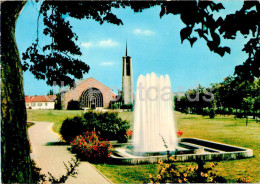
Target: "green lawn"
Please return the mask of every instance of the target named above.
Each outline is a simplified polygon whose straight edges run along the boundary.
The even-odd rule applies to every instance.
[[[54,123],[53,130],[58,133],[59,133],[59,131],[63,121],[67,118],[70,117],[70,118],[76,116],[76,115],[80,115],[84,113],[84,111],[77,110],[33,110],[27,109],[27,120],[30,121],[36,121],[49,122]]]
[[[260,150],[259,152],[260,144],[260,123],[257,124],[254,120],[250,120],[248,126],[245,126],[245,119],[234,119],[233,117],[225,116],[217,116],[213,119],[209,119],[206,115],[205,117],[197,115],[187,115],[176,112],[175,114],[177,125],[177,129],[180,129],[184,132],[183,137],[192,137],[224,143],[244,147],[253,149],[254,153],[254,157],[249,159],[245,159],[229,161],[224,161],[220,162],[215,169],[216,172],[227,178],[229,182],[234,182],[241,176],[250,177],[254,183],[260,182]],[[120,183],[124,182],[131,183],[144,182],[148,177],[148,172],[153,174],[157,173],[158,164],[127,166],[129,165],[116,165],[100,164],[95,166],[114,183]],[[64,111],[28,110],[28,121],[40,121],[55,122],[54,129],[57,133],[63,121],[66,117],[71,117],[82,114],[82,111]],[[132,124],[133,118],[133,112],[122,112],[118,115],[124,119],[129,120]],[[184,164],[183,162],[178,164]]]

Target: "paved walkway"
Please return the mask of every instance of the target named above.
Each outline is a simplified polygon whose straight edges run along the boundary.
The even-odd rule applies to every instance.
[[[52,123],[42,122],[36,122],[35,125],[31,126],[28,130],[30,140],[32,149],[31,157],[36,161],[38,167],[42,169],[41,172],[47,176],[49,176],[48,173],[49,172],[56,178],[61,178],[59,177],[66,173],[66,169],[64,163],[69,167],[68,161],[71,161],[71,159],[76,157],[68,151],[67,148],[69,146],[60,143],[59,135],[52,131]],[[101,184],[112,183],[107,179],[97,170],[90,163],[86,162],[80,162],[79,166],[75,169],[78,173],[74,177],[70,176],[66,182],[66,183],[70,183],[85,184],[83,183],[92,184],[97,184],[97,183]]]

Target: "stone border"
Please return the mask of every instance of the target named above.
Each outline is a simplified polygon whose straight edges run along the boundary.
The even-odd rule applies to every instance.
[[[214,147],[213,150],[216,152],[208,153],[204,153],[184,154],[177,154],[178,160],[182,162],[187,161],[195,161],[199,159],[201,159],[207,161],[215,161],[230,160],[246,158],[249,158],[253,156],[253,150],[251,149],[244,148],[231,145],[208,141],[200,139],[192,138],[183,138],[179,141],[182,143],[188,140],[192,140],[196,142],[200,142],[204,144],[208,144],[223,148],[229,148],[229,151],[221,150],[218,149],[214,150]],[[166,155],[150,156],[136,157],[138,156],[128,157],[121,157],[113,155],[111,155],[111,159],[109,159],[109,163],[114,164],[138,164],[157,163],[159,159],[165,161],[168,159]],[[198,145],[197,144],[198,148],[204,147],[202,148],[207,149],[213,149],[209,147]],[[231,150],[234,149],[233,151]]]

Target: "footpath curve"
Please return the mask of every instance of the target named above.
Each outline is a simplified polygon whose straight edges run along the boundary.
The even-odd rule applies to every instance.
[[[55,178],[59,178],[66,173],[66,169],[64,163],[69,167],[69,162],[73,157],[75,160],[75,155],[71,154],[67,149],[69,147],[61,143],[59,137],[57,133],[53,132],[52,127],[53,123],[45,122],[34,122],[35,124],[28,129],[28,132],[32,150],[31,157],[36,163],[38,167],[42,169],[41,173],[49,177],[48,172],[50,172]],[[66,183],[85,184],[107,184],[112,183],[93,166],[89,162],[81,161],[80,160],[80,164],[76,169],[77,173],[74,177],[70,176],[66,182]]]

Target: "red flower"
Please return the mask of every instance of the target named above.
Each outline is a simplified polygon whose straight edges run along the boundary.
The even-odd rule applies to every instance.
[[[177,135],[179,137],[181,137],[183,133],[181,130],[178,130]]]
[[[86,132],[82,135],[80,135],[75,138],[74,139],[71,143],[71,145],[74,149],[78,153],[83,155],[90,159],[108,158],[110,154],[110,150],[112,146],[108,141],[102,141],[96,133],[97,132]]]
[[[127,138],[131,138],[133,134],[133,131],[129,130],[127,130],[126,133],[125,137]]]

